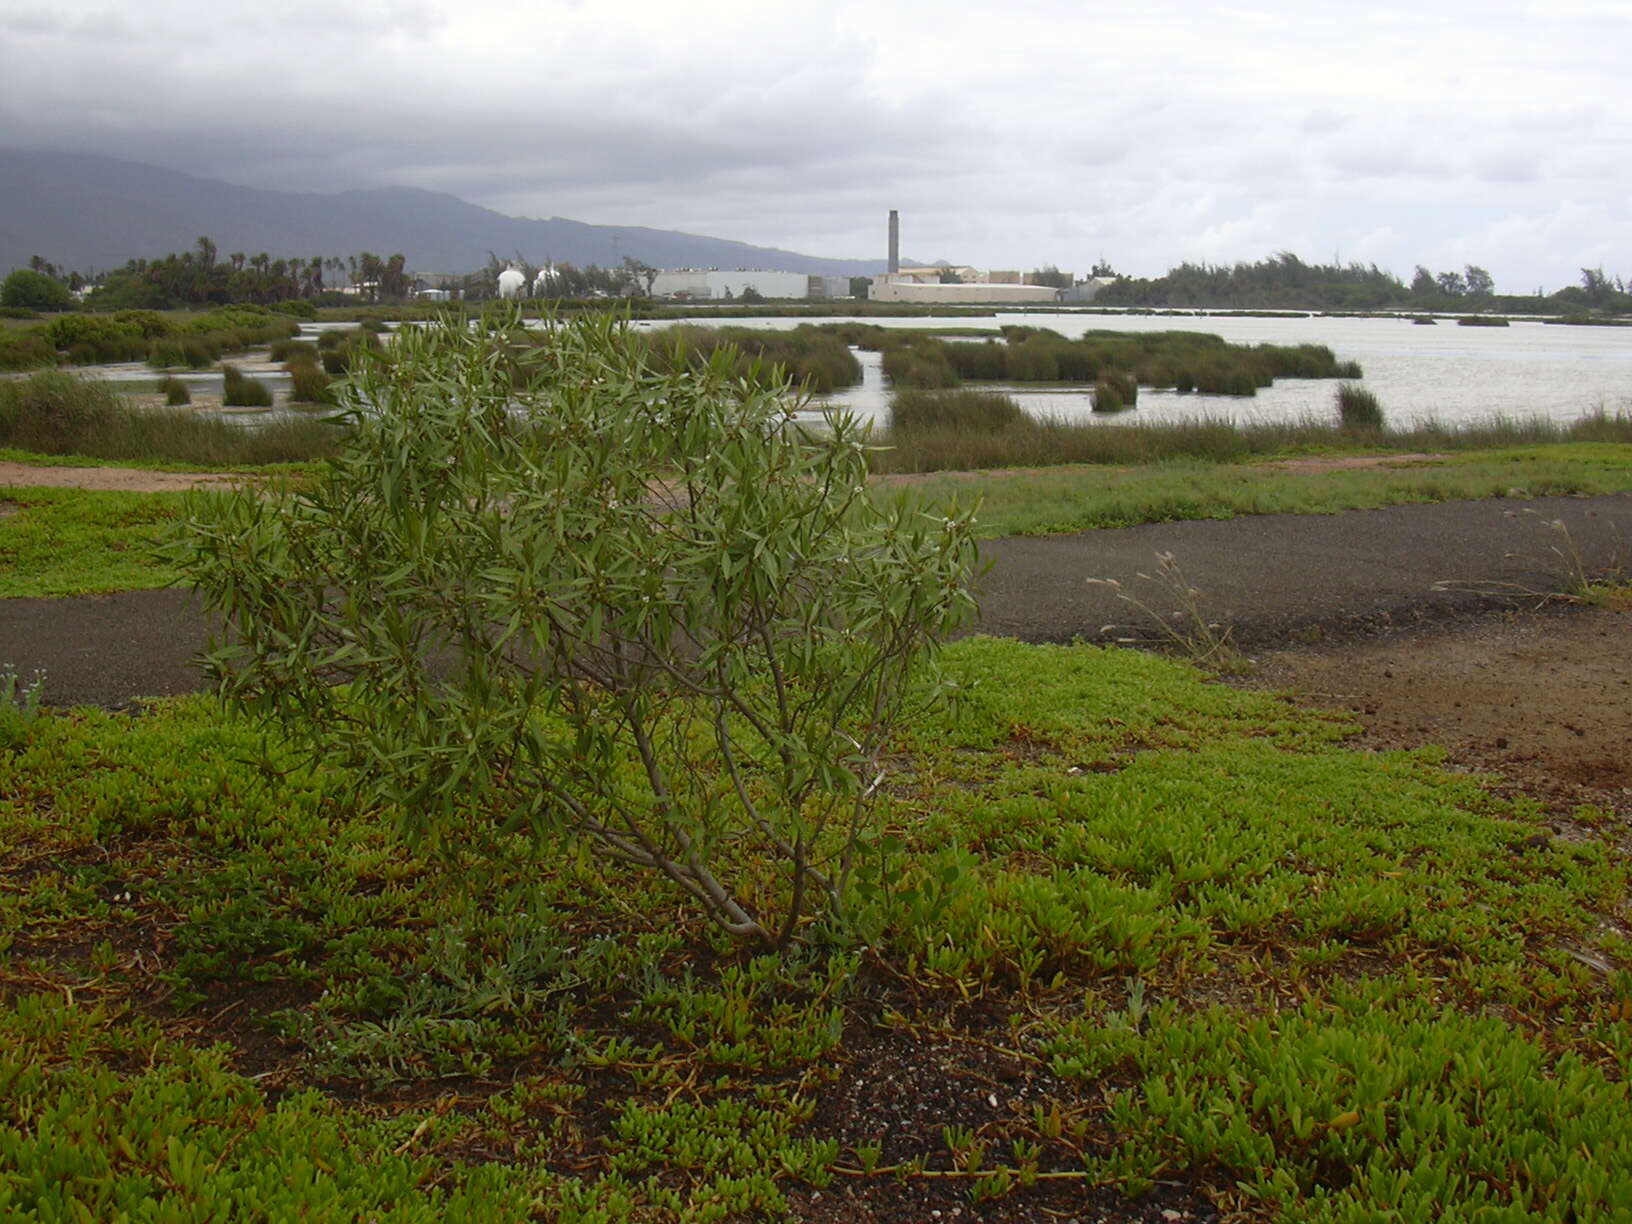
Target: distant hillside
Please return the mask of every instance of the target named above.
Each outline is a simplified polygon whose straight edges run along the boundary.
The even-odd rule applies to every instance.
[[[639,227],[600,226],[562,218],[539,220],[510,217],[441,193],[395,187],[328,194],[267,191],[196,178],[150,165],[72,153],[0,150],[0,275],[37,254],[66,269],[104,271],[136,258],[153,258],[192,247],[199,235],[211,237],[220,252],[268,253],[276,257],[344,256],[367,250],[383,256],[402,251],[410,269],[423,275],[472,272],[486,263],[490,250],[504,259],[519,251],[529,260],[617,266],[626,255],[658,267],[747,267],[848,276],[882,273],[885,261],[823,258],[698,235]]]

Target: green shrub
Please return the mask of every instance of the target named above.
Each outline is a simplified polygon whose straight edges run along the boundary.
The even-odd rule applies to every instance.
[[[34,311],[62,311],[71,309],[74,304],[72,295],[66,285],[54,278],[34,269],[20,268],[10,273],[0,285],[0,305]]]
[[[37,320],[41,314],[37,311],[26,307],[0,306],[0,318],[19,320]]]
[[[701,369],[654,370],[649,343],[609,317],[554,321],[531,382],[514,386],[506,338],[444,322],[399,334],[389,361],[362,360],[345,395],[356,433],[311,489],[212,492],[194,499],[182,565],[211,607],[230,621],[235,641],[211,657],[224,696],[263,711],[331,765],[355,770],[363,793],[386,801],[413,830],[481,812],[542,837],[578,836],[614,860],[657,870],[734,936],[786,945],[815,907],[840,916],[892,728],[937,638],[973,610],[964,586],[973,560],[972,520],[959,512],[929,521],[902,502],[879,509],[865,493],[865,446],[855,421],[836,416],[817,434],[790,428],[784,394],[738,378],[728,350]],[[678,483],[687,496],[653,495]]]
[[[985,432],[995,432],[1024,424],[1027,419],[1018,404],[1008,396],[972,390],[935,391],[905,390],[893,394],[889,416],[889,427],[892,432],[931,429],[951,429]]]
[[[1341,424],[1347,429],[1379,431],[1383,428],[1385,421],[1383,409],[1376,397],[1369,389],[1350,383],[1343,383],[1337,389],[1336,398]]]
[[[172,406],[185,405],[191,403],[191,393],[188,384],[180,379],[171,377],[163,380],[158,387],[164,393],[167,405]]]
[[[9,371],[34,369],[54,365],[57,361],[56,348],[46,338],[41,327],[22,329],[0,329],[0,369]]]
[[[228,363],[222,366],[223,378],[222,403],[226,406],[269,407],[275,402],[272,392],[263,382],[243,374],[237,366]]]

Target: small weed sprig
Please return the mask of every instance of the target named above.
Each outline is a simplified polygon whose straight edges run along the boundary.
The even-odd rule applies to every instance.
[[[1589,572],[1581,549],[1562,518],[1544,519],[1534,510],[1526,509],[1523,513],[1534,516],[1554,538],[1548,549],[1564,565],[1564,597],[1575,601],[1592,602],[1595,592],[1605,587],[1605,583],[1597,581]],[[1612,567],[1613,574],[1619,577],[1619,565]]]
[[[1604,605],[1615,602],[1625,576],[1618,560],[1610,565],[1606,574],[1596,576],[1589,568],[1585,555],[1563,518],[1545,518],[1533,508],[1505,511],[1506,517],[1519,522],[1522,514],[1553,536],[1546,549],[1561,567],[1557,589],[1537,589],[1513,583],[1464,583],[1445,579],[1433,584],[1433,590],[1470,589],[1485,591],[1511,591],[1520,595],[1537,597],[1539,606],[1553,600]],[[1527,559],[1533,563],[1538,559],[1525,552],[1509,552],[1507,559]]]
[[[39,715],[46,675],[43,669],[36,669],[27,683],[21,683],[14,665],[6,664],[0,667],[0,748],[11,747],[25,739]]]
[[[1128,590],[1117,579],[1087,578],[1087,584],[1108,587],[1120,599],[1136,608],[1160,630],[1163,640],[1196,662],[1226,672],[1238,672],[1244,669],[1244,663],[1232,641],[1232,629],[1217,622],[1208,620],[1202,608],[1203,592],[1188,583],[1171,552],[1157,552],[1155,574],[1138,572],[1138,579],[1158,584],[1179,605],[1172,613],[1164,614]],[[1130,643],[1136,639],[1118,639]]]

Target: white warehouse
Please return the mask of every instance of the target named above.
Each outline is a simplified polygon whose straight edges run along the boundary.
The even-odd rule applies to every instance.
[[[662,297],[684,297],[696,300],[724,300],[739,299],[747,288],[767,299],[805,298],[810,295],[812,277],[802,273],[748,269],[727,270],[711,269],[682,269],[659,272],[654,279],[651,288],[652,295]]]

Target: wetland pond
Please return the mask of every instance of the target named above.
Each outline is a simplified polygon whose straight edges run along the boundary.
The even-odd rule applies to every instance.
[[[990,330],[995,337],[1004,324],[1048,328],[1074,340],[1092,328],[1125,332],[1181,330],[1215,334],[1234,344],[1325,344],[1341,361],[1356,360],[1364,370],[1363,384],[1379,398],[1392,426],[1405,427],[1433,420],[1445,425],[1469,425],[1497,416],[1522,419],[1538,416],[1563,423],[1603,409],[1612,413],[1632,407],[1632,328],[1561,325],[1515,320],[1507,327],[1459,326],[1454,317],[1441,317],[1435,326],[1414,325],[1410,317],[1251,317],[1224,315],[1111,315],[1082,312],[1007,312],[987,317],[856,318],[854,322],[926,330]],[[1141,389],[1134,412],[1093,415],[1085,386],[969,384],[1010,394],[1029,414],[1100,423],[1157,423],[1224,417],[1241,424],[1294,422],[1309,416],[1328,421],[1335,415],[1335,380],[1280,379],[1251,398]],[[882,419],[888,412],[889,389],[877,353],[859,352],[864,382],[825,398],[869,419]],[[700,325],[789,328],[808,322],[846,321],[799,318],[715,319],[686,320]],[[959,335],[948,338],[979,343],[979,338]]]
[[[1004,312],[992,315],[846,319],[697,317],[674,322],[787,330],[805,323],[858,322],[915,330],[999,333],[1005,324],[1049,328],[1072,340],[1093,329],[1127,332],[1182,330],[1215,334],[1234,344],[1325,344],[1343,361],[1358,361],[1364,372],[1363,384],[1378,397],[1392,426],[1405,427],[1430,421],[1452,426],[1480,423],[1495,417],[1526,419],[1537,416],[1564,423],[1601,410],[1614,412],[1632,409],[1632,328],[1562,325],[1515,319],[1506,327],[1459,326],[1454,317],[1441,317],[1435,326],[1414,325],[1410,317],[1252,317],[1220,314],[1116,315],[1087,312]],[[1251,398],[1141,389],[1135,411],[1109,415],[1092,413],[1086,386],[967,384],[1008,394],[1031,415],[1102,424],[1157,423],[1224,418],[1242,424],[1329,420],[1335,414],[1335,380],[1280,379]],[[889,389],[878,353],[858,351],[864,381],[811,404],[839,404],[865,419],[883,420],[888,415]],[[273,410],[225,410],[247,425],[288,410],[289,377],[261,351],[229,360],[268,385],[278,397]],[[162,376],[141,363],[83,368],[132,392],[152,392]],[[191,386],[199,410],[219,412],[220,368],[175,374]],[[305,324],[300,338],[313,340],[320,331],[347,324]],[[979,344],[979,336],[959,334],[948,339]],[[640,329],[668,326],[668,321],[641,321]]]

